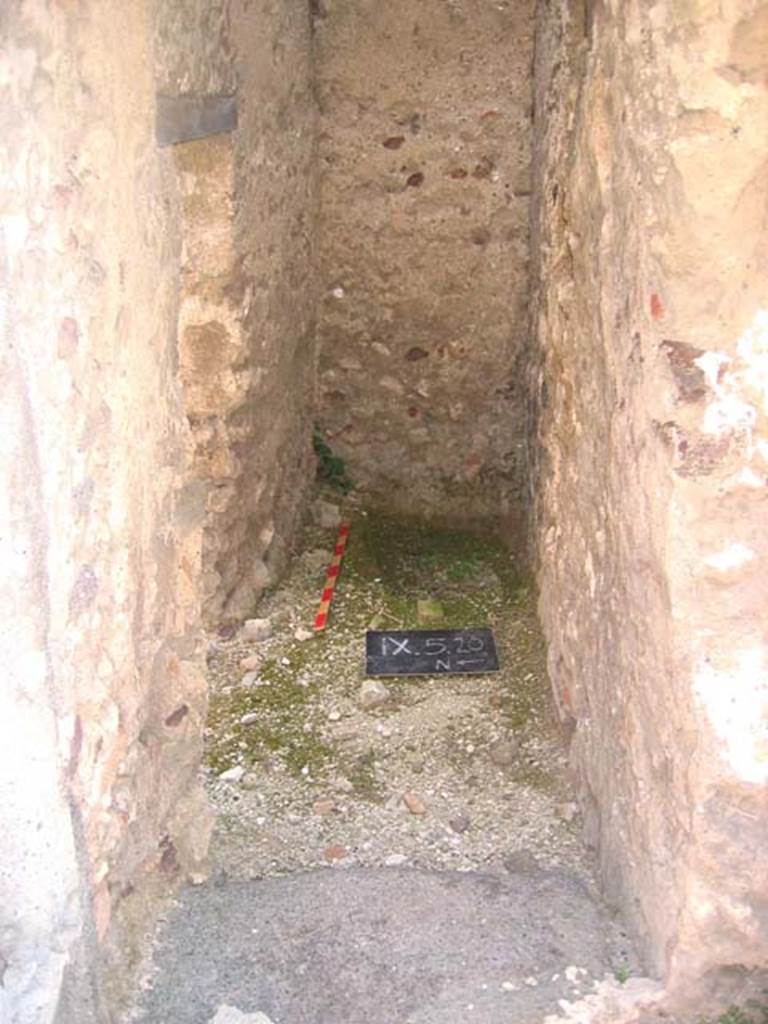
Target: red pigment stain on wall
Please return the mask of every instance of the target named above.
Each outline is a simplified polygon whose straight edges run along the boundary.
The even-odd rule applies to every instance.
[[[662,317],[664,313],[664,307],[658,294],[654,292],[650,297],[650,309],[651,315],[654,319],[658,319]]]

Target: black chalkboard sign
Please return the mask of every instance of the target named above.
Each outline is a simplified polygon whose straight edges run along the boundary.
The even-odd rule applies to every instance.
[[[366,636],[366,667],[368,676],[396,676],[485,673],[498,671],[499,667],[494,638],[490,628],[471,629],[367,631]]]

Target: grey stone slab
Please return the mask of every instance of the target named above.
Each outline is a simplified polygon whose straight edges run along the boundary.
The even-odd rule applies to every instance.
[[[236,96],[168,96],[158,95],[156,99],[156,137],[158,144],[162,147],[206,137],[215,134],[232,132],[238,125]]]
[[[157,975],[134,1020],[139,1024],[207,1024],[221,1003],[238,1007],[243,1013],[263,1012],[276,1024],[465,1024],[537,1024],[574,990],[565,977],[566,968],[584,968],[585,986],[611,969],[607,919],[579,881],[564,873],[539,871],[491,874],[422,871],[415,869],[327,869],[288,877],[197,888],[185,892],[160,937],[155,960]]]

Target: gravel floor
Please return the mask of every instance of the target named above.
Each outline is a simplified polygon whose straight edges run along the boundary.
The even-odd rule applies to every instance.
[[[269,621],[273,634],[262,642],[212,637],[208,654],[212,695],[207,764],[208,791],[219,816],[215,845],[216,863],[229,875],[255,879],[340,861],[368,866],[411,864],[422,868],[463,870],[532,865],[566,868],[589,883],[590,862],[580,837],[580,823],[565,774],[565,757],[553,714],[531,592],[514,574],[508,554],[493,542],[440,533],[352,512],[352,533],[328,628],[318,637],[310,630],[337,530],[310,526],[288,578],[254,613]],[[493,626],[502,667],[499,674],[382,680],[391,697],[378,708],[361,707],[365,628],[417,628],[416,601],[426,597],[440,601],[448,626]]]

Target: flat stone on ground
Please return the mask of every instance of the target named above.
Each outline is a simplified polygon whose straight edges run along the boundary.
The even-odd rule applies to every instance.
[[[332,844],[324,850],[323,857],[330,863],[344,859],[348,856],[349,852],[345,847],[339,844]]]
[[[366,679],[361,686],[359,696],[359,703],[362,708],[366,710],[371,710],[388,702],[391,696],[390,692],[384,684],[377,680],[373,679]]]
[[[442,622],[444,618],[444,609],[439,601],[432,599],[422,599],[417,601],[417,619],[420,625],[428,625]]]
[[[335,505],[322,499],[318,499],[313,506],[313,511],[315,520],[320,527],[326,529],[337,528],[341,523],[341,515],[338,506]]]
[[[274,1024],[265,1014],[260,1012],[252,1013],[245,1013],[234,1007],[223,1005],[219,1009],[215,1016],[209,1024]]]
[[[408,791],[403,796],[403,802],[411,814],[418,816],[423,816],[427,814],[427,807],[425,803],[418,794]]]
[[[273,629],[272,622],[266,618],[256,618],[246,620],[243,624],[241,631],[241,636],[243,640],[251,642],[261,642],[268,639],[272,636]]]
[[[489,756],[491,761],[495,764],[501,767],[507,767],[515,762],[517,751],[517,744],[510,740],[499,740],[489,747]]]
[[[250,1014],[244,1014],[242,1010],[239,1010],[235,1007],[225,1007],[220,1007],[218,1012],[211,1022],[211,1024],[273,1024],[265,1014],[260,1013]]]
[[[606,915],[590,898],[583,883],[562,871],[533,871],[519,875],[444,871],[433,872],[393,866],[376,869],[316,870],[287,877],[245,882],[231,881],[220,890],[210,885],[185,890],[158,938],[153,986],[143,994],[133,1024],[203,1024],[223,1004],[258,1008],[279,1024],[442,1024],[541,1024],[547,1014],[559,1014],[559,1000],[575,998],[574,986],[564,972],[574,962],[584,969],[582,991],[612,972]],[[531,976],[539,980],[535,987],[524,983]]]

